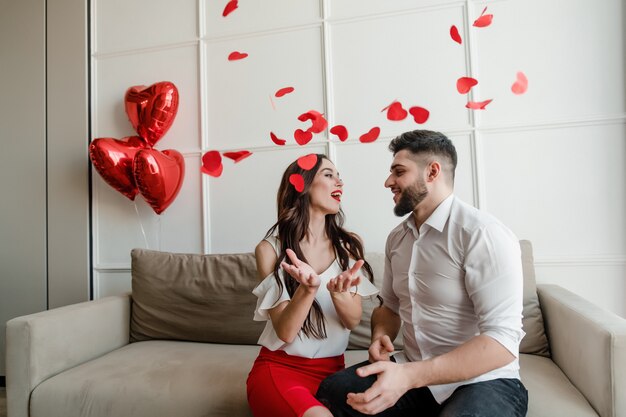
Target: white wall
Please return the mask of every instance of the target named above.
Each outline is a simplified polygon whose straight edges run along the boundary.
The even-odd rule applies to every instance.
[[[626,317],[626,185],[626,116],[624,6],[621,0],[538,1],[328,0],[297,2],[286,0],[240,0],[238,9],[224,19],[221,12],[228,1],[183,0],[173,3],[166,1],[92,1],[92,97],[93,137],[121,137],[134,134],[122,107],[126,88],[166,80],[176,83],[182,100],[174,126],[155,148],[175,148],[184,154],[187,166],[185,183],[176,201],[159,217],[138,197],[134,204],[94,176],[94,290],[97,297],[130,289],[129,249],[137,247],[184,252],[250,252],[275,219],[275,195],[281,173],[294,158],[312,152],[326,152],[336,163],[346,183],[343,204],[349,227],[362,235],[368,250],[382,251],[387,232],[400,221],[392,215],[391,193],[382,186],[392,157],[386,148],[388,141],[404,131],[421,127],[409,118],[400,122],[389,122],[380,110],[395,100],[428,108],[432,116],[422,127],[447,133],[458,147],[457,195],[498,216],[519,236],[534,243],[538,282],[555,282],[619,314]],[[304,126],[296,117],[311,108],[325,113],[331,125],[346,124],[351,136],[344,144],[325,131],[303,148],[294,143],[293,131]],[[199,172],[201,154],[209,150],[229,151],[245,149],[254,154],[236,165],[226,158],[221,178],[209,178]],[[484,112],[465,109],[466,97],[455,90],[456,79],[470,75],[480,82],[470,93],[474,100],[494,99]],[[529,92],[518,97],[509,91],[518,70],[529,77]],[[494,17],[492,26],[477,29],[471,25],[486,5]],[[361,144],[357,138],[375,125],[381,128],[381,137],[372,144]],[[454,43],[448,34],[451,24],[459,28],[464,44]],[[270,130],[289,141],[285,147],[274,146],[269,137]],[[278,99],[272,96],[276,89],[293,85],[295,92]],[[227,61],[227,55],[234,50],[250,54],[245,60]]]

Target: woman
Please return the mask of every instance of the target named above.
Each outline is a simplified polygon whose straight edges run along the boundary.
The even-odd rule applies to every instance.
[[[343,354],[347,346],[350,330],[358,325],[362,313],[361,296],[370,296],[379,292],[369,281],[360,277],[359,271],[362,267],[372,279],[372,269],[363,259],[363,246],[358,236],[343,229],[343,214],[340,205],[344,185],[333,163],[324,154],[312,154],[291,163],[283,175],[277,197],[278,219],[255,249],[258,275],[262,281],[253,292],[258,298],[255,320],[268,320],[259,342],[262,347],[247,380],[248,401],[255,417],[331,417],[332,415],[314,396],[321,381],[327,376],[344,368]],[[311,168],[306,164],[303,160],[316,162]]]

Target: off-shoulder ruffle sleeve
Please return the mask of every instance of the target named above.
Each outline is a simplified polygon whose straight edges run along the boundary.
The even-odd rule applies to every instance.
[[[283,285],[282,292],[273,274],[270,274],[251,292],[258,297],[257,304],[254,316],[254,321],[266,321],[270,319],[268,311],[284,301],[291,299],[285,287],[282,274],[279,274]]]

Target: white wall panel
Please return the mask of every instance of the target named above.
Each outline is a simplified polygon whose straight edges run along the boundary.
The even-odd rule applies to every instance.
[[[601,262],[584,265],[575,262],[569,265],[565,262],[560,262],[555,264],[545,263],[540,259],[536,259],[536,267],[537,283],[543,283],[556,284],[564,287],[603,308],[622,316],[626,318],[626,306],[623,301],[626,293],[626,281],[624,277],[625,264],[624,260],[611,264],[605,264]]]
[[[94,298],[97,299],[108,296],[121,294],[131,292],[131,271],[94,271]]]
[[[349,18],[374,14],[389,13],[399,12],[412,10],[416,8],[425,8],[434,6],[439,7],[446,4],[454,4],[465,3],[464,1],[436,0],[422,0],[418,1],[412,0],[397,0],[391,1],[369,0],[329,0],[330,18],[335,19]]]
[[[221,16],[228,0],[217,1],[213,0],[203,0],[205,15],[206,28],[205,33],[210,37],[238,34],[261,31],[285,27],[289,27],[317,22],[321,19],[322,14],[320,0],[295,1],[291,0],[251,0],[239,1],[238,8],[225,17]]]
[[[351,138],[357,138],[374,126],[380,126],[382,137],[393,137],[405,131],[421,127],[437,130],[466,129],[470,127],[469,113],[465,106],[467,98],[456,91],[456,80],[467,73],[464,47],[452,41],[448,33],[452,22],[462,22],[463,7],[433,10],[419,13],[415,12],[333,24],[330,29],[331,55],[332,98],[334,105],[334,121],[347,127]],[[430,111],[430,119],[423,125],[416,124],[411,115],[401,122],[387,120],[386,113],[380,111],[395,100],[400,101],[406,110],[414,106],[424,107]]]
[[[324,97],[322,40],[321,27],[305,29],[252,37],[225,40],[208,44],[207,101],[206,117],[209,143],[212,148],[228,149],[239,146],[257,146],[272,145],[269,135],[270,131],[294,145],[293,132],[297,129],[307,129],[311,122],[302,123],[296,117],[312,109],[325,114]],[[228,62],[228,56],[233,50],[250,54],[246,59]],[[296,91],[279,98],[273,96],[280,88],[292,86]]]
[[[608,0],[596,2],[589,0],[573,0],[566,3],[532,0],[497,2],[489,5],[488,13],[494,14],[493,25],[481,29],[473,28],[477,45],[476,77],[480,83],[475,87],[481,99],[495,99],[482,115],[484,125],[523,124],[625,114],[626,110],[625,82],[626,65],[624,58],[624,2],[620,0]],[[529,81],[527,94],[515,96],[510,89],[515,79],[517,71],[524,71]],[[475,12],[481,13],[484,3],[478,3]]]
[[[98,178],[94,182],[94,198],[96,202],[94,213],[94,229],[98,238],[94,246],[96,267],[125,267],[130,265],[130,250],[136,247],[177,252],[202,253],[202,197],[199,173],[200,169],[199,155],[185,157],[185,178],[181,189],[177,197],[165,211],[158,216],[139,193],[132,202],[108,185],[95,173]]]
[[[626,126],[622,124],[603,125],[517,132],[485,134],[483,138],[486,207],[514,230],[518,237],[532,240],[537,257],[594,256],[612,254],[626,254],[626,189],[623,182],[626,177]]]
[[[217,178],[205,176],[209,184],[208,202],[210,206],[210,222],[208,228],[210,236],[210,253],[228,253],[251,252],[276,220],[276,196],[282,175],[287,166],[301,156],[311,153],[325,153],[325,146],[316,145],[303,147],[292,147],[275,151],[259,151],[236,164],[226,158],[223,162],[224,168],[222,175]]]
[[[174,122],[170,129],[154,148],[161,150],[174,148],[180,151],[198,148],[200,142],[199,113],[198,48],[193,46],[175,48],[168,48],[156,51],[131,54],[121,54],[96,61],[93,122],[92,130],[94,137],[111,137],[120,138],[126,136],[136,135],[124,110],[124,97],[128,87],[140,85],[148,86],[161,81],[172,81],[179,91],[179,108]]]
[[[102,53],[146,47],[152,47],[167,44],[192,41],[197,39],[198,35],[197,0],[178,0],[174,2],[167,0],[95,0],[93,4],[95,27],[94,42],[94,48],[97,53]]]

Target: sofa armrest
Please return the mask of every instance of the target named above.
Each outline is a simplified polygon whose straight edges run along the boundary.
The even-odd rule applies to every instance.
[[[595,305],[581,297],[559,286],[543,284],[537,286],[540,303],[546,327],[546,331],[553,360],[602,417],[626,417],[626,342],[626,319],[620,317]]]
[[[130,303],[130,294],[116,296],[112,296],[15,318],[7,322],[6,331],[6,371],[8,415],[12,417],[28,417],[30,394],[37,385],[54,375],[116,349],[129,343]]]

